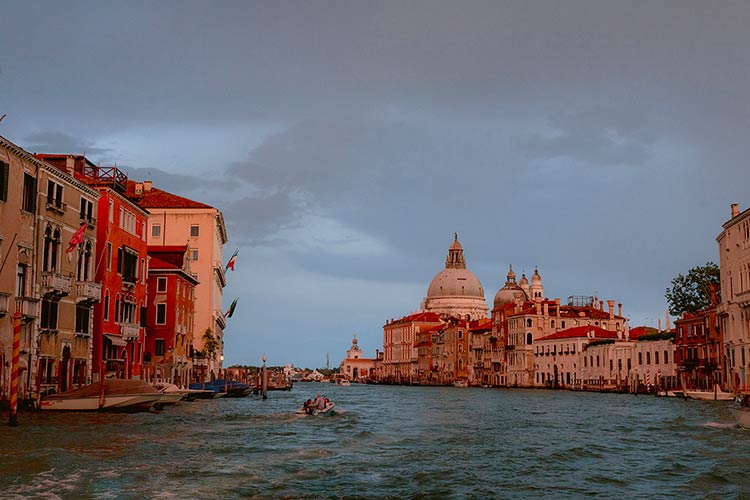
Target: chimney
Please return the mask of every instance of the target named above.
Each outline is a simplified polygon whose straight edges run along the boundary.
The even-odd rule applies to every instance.
[[[614,300],[608,300],[607,303],[608,303],[609,319],[613,319],[614,317]]]
[[[618,316],[622,317],[622,303],[618,303]]]
[[[671,326],[669,310],[667,308],[666,315],[666,329],[667,331],[671,331]]]
[[[75,160],[72,156],[68,156],[66,157],[65,166],[65,170],[68,175],[73,176],[74,176],[75,170]]]
[[[599,300],[599,308],[602,312],[603,310],[604,301],[603,300]]]
[[[142,195],[143,193],[143,183],[139,182],[136,182],[135,185],[135,194],[138,195]]]
[[[731,214],[732,218],[733,218],[739,215],[740,211],[737,203],[733,203],[732,205],[731,203]]]
[[[549,312],[548,303],[546,300],[543,305],[543,311],[545,318],[549,316]]]
[[[556,308],[556,314],[559,319],[560,315],[560,298],[556,298],[555,300]]]
[[[658,318],[658,328],[657,328],[660,333],[662,330],[661,326],[662,326],[661,322],[661,318]]]
[[[541,314],[541,302],[537,299],[535,302],[535,304],[536,314],[539,315]]]
[[[152,182],[151,180],[147,180],[143,182],[143,188],[144,192],[150,192],[152,188]]]

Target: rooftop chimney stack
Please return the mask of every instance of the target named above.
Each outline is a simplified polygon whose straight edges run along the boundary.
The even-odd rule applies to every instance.
[[[618,303],[618,316],[622,316],[622,303]]]
[[[614,319],[614,300],[609,300],[607,301],[609,314],[609,320]]]
[[[136,182],[135,185],[135,194],[138,195],[142,195],[143,193],[143,183],[139,182]]]
[[[733,218],[739,215],[740,211],[739,212],[739,207],[737,203],[733,203],[732,205],[731,203],[731,214],[732,218]]]
[[[152,182],[151,180],[147,180],[143,182],[143,188],[144,192],[150,192],[152,188]]]

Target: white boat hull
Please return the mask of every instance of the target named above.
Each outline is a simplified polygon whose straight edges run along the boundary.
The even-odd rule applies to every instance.
[[[99,409],[99,396],[94,397],[89,397],[70,399],[48,399],[40,401],[40,410],[66,411],[90,411]]]
[[[713,391],[699,391],[685,390],[684,392],[685,396],[692,399],[703,400],[731,401],[735,398],[732,393],[722,391],[717,388]]]
[[[732,407],[731,410],[736,420],[738,425],[746,429],[750,429],[750,408]]]

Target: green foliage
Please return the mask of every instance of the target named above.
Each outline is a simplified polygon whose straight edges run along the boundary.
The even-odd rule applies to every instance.
[[[645,334],[639,337],[637,341],[647,341],[668,340],[674,340],[675,336],[675,332],[657,332],[655,333]]]
[[[204,344],[202,352],[205,357],[211,360],[215,359],[217,350],[219,346],[219,343],[214,336],[212,332],[211,328],[207,328],[204,333],[202,337]]]
[[[690,269],[686,276],[680,274],[671,281],[672,287],[667,289],[665,295],[669,305],[669,313],[675,316],[679,316],[686,312],[695,313],[704,309],[711,305],[712,294],[711,289],[713,284],[717,286],[717,294],[720,281],[720,274],[719,267],[710,261],[703,266],[698,266]]]

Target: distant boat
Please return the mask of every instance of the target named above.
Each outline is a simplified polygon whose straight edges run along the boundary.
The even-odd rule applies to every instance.
[[[730,401],[734,399],[733,393],[722,391],[718,385],[715,386],[713,391],[685,390],[684,393],[685,396],[692,399],[703,400]]]
[[[468,387],[468,383],[467,380],[463,379],[461,380],[456,380],[453,384],[454,387],[464,387],[462,388]]]
[[[341,386],[349,386],[351,385],[349,380],[345,379],[339,379],[336,383]]]
[[[210,382],[200,383],[194,383],[189,385],[189,389],[196,390],[205,390],[213,392],[213,397],[243,397],[248,395],[252,388],[247,384],[229,380],[218,379]]]
[[[40,410],[67,411],[91,411],[95,410],[114,411],[147,411],[161,400],[162,394],[147,382],[139,380],[105,379],[102,398],[102,384],[98,382],[76,389],[43,397],[40,402]]]
[[[734,400],[734,402],[731,407],[731,410],[739,426],[750,430],[750,396],[747,394],[739,394]]]

